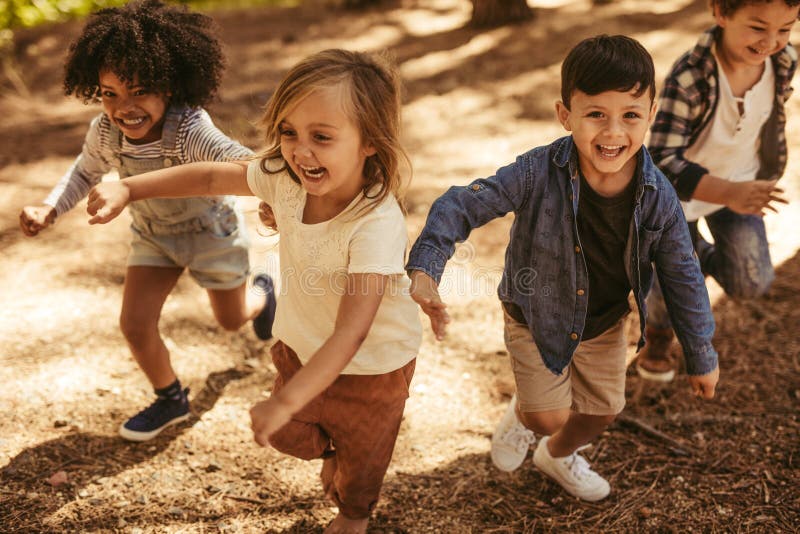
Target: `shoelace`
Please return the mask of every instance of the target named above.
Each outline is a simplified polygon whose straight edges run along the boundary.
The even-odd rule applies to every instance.
[[[535,441],[535,436],[533,432],[529,430],[520,423],[516,422],[507,430],[503,437],[503,441],[512,444],[516,451],[523,452]]]
[[[584,480],[592,477],[596,474],[592,471],[588,462],[585,458],[580,455],[578,455],[576,450],[571,456],[571,458],[568,462],[568,467],[571,473],[579,480]]]
[[[158,417],[162,412],[161,406],[165,404],[170,404],[179,401],[164,397],[159,396],[153,403],[138,413],[134,418],[142,418],[150,422],[155,422],[160,418]],[[188,387],[184,391],[184,395],[188,395]]]
[[[158,397],[153,403],[138,413],[135,417],[140,418],[146,419],[148,421],[153,421],[156,419],[156,415],[160,413],[160,406],[165,403],[172,402],[171,400],[165,397]]]

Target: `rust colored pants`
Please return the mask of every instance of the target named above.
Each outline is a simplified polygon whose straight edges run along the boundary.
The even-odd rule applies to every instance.
[[[279,451],[306,460],[324,458],[321,474],[324,491],[334,502],[345,517],[352,519],[367,518],[377,502],[384,477],[392,455],[416,361],[413,360],[400,369],[382,375],[340,375],[333,384],[294,415],[291,421],[270,437],[270,444]],[[278,392],[302,366],[293,350],[278,340],[271,349],[272,358],[278,372],[273,391]]]

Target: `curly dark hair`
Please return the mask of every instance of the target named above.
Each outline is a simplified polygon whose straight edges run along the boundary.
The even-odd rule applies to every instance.
[[[104,70],[111,71],[124,81],[131,82],[136,78],[141,85],[155,92],[171,93],[171,102],[195,107],[207,104],[216,94],[225,64],[221,46],[215,34],[216,26],[209,16],[191,12],[184,6],[168,6],[158,0],[136,0],[122,7],[102,9],[91,15],[82,33],[70,46],[65,65],[64,90],[67,95],[73,94],[87,102],[100,100],[99,73]]]

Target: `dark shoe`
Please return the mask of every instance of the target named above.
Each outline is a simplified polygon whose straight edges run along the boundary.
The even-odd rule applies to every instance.
[[[643,378],[651,381],[667,383],[674,379],[676,363],[671,351],[671,347],[674,334],[672,328],[662,329],[646,327],[645,334],[646,343],[639,353],[637,359],[637,372]]]
[[[264,340],[269,340],[272,336],[272,327],[274,322],[276,311],[276,300],[274,292],[274,284],[272,278],[265,274],[257,274],[253,280],[253,288],[258,292],[265,295],[265,304],[261,311],[252,321],[254,331],[259,339]]]
[[[119,430],[120,436],[127,440],[140,442],[149,440],[155,437],[168,426],[182,422],[189,418],[190,414],[188,398],[189,387],[181,391],[181,397],[176,400],[161,396],[157,397],[156,401],[123,424]]]

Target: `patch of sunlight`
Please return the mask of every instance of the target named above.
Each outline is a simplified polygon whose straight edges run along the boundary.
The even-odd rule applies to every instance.
[[[477,35],[464,45],[455,49],[430,53],[419,58],[406,61],[401,67],[401,73],[406,80],[414,80],[431,77],[444,71],[455,69],[468,59],[489,52],[502,40],[509,36],[512,30],[508,28],[502,28]]]
[[[676,12],[688,7],[696,0],[660,0],[657,2],[643,2],[640,0],[615,0],[607,6],[622,14],[630,14],[638,12],[645,12],[653,14],[660,14]]]
[[[469,21],[472,11],[467,2],[454,2],[450,0],[429,1],[426,5],[427,9],[404,9],[392,13],[392,18],[402,25],[404,30],[409,36],[418,37],[439,33],[462,27]]]
[[[348,49],[361,50],[366,50],[387,48],[400,41],[404,34],[401,28],[395,26],[385,25],[372,26],[369,31],[363,33],[355,38],[343,41],[343,47]]]
[[[477,263],[475,247],[471,242],[467,241],[457,246],[454,256],[448,263],[441,280],[439,290],[442,299],[450,305],[462,304],[486,297],[496,298],[497,289],[502,275],[502,265],[481,265]]]

